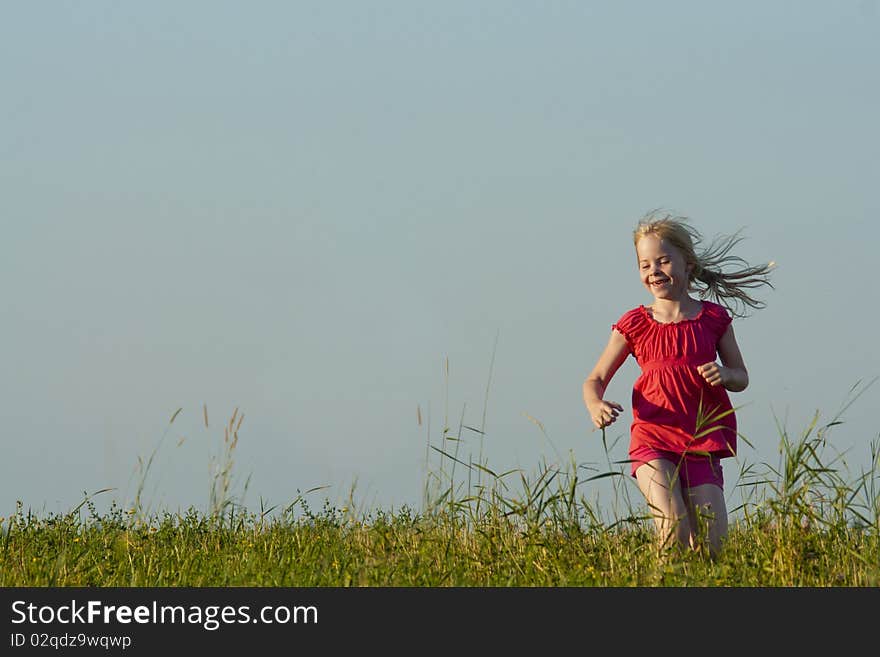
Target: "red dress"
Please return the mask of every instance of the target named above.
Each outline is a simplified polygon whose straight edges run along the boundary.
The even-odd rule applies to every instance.
[[[628,311],[612,327],[625,337],[630,350],[643,371],[635,382],[632,395],[633,421],[631,427],[630,451],[637,447],[646,446],[681,454],[687,452],[710,453],[717,457],[728,457],[736,454],[736,420],[727,391],[722,385],[710,386],[696,370],[698,365],[716,360],[718,342],[732,320],[727,310],[718,304],[703,300],[697,317],[674,323],[661,323],[654,320],[643,305]]]

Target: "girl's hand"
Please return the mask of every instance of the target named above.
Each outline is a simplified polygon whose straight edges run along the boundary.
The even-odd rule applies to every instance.
[[[710,386],[726,385],[729,379],[728,372],[728,368],[719,365],[715,362],[708,362],[697,367],[697,371]]]
[[[601,400],[594,404],[590,405],[589,409],[591,418],[596,428],[601,429],[615,422],[620,412],[624,409],[618,402]]]

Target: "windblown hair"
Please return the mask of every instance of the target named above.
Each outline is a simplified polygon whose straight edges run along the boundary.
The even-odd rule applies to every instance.
[[[736,317],[747,317],[749,308],[758,309],[764,308],[767,304],[750,295],[747,291],[765,285],[774,288],[768,277],[775,265],[773,261],[755,266],[750,265],[743,258],[731,254],[731,250],[744,239],[741,235],[741,229],[732,235],[715,238],[706,248],[702,247],[703,239],[699,232],[690,225],[688,218],[654,210],[645,215],[639,222],[633,233],[634,246],[646,235],[652,234],[672,244],[683,254],[686,263],[693,265],[689,278],[689,287],[698,293],[701,298],[707,298],[723,305]],[[731,266],[735,269],[725,269]]]

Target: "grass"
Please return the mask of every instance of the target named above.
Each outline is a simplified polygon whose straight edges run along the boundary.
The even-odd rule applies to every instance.
[[[318,511],[307,500],[317,489],[302,493],[285,507],[249,511],[236,502],[231,483],[232,464],[242,418],[236,410],[226,428],[223,450],[214,465],[209,510],[174,513],[150,511],[142,505],[141,491],[153,456],[147,461],[133,505],[98,513],[92,493],[70,512],[39,517],[19,504],[10,517],[0,519],[0,586],[209,586],[582,587],[686,586],[711,587],[874,587],[880,583],[880,441],[869,442],[869,468],[855,476],[848,475],[839,456],[830,455],[829,431],[841,423],[841,414],[868,387],[855,385],[841,411],[824,424],[817,413],[798,437],[779,426],[780,463],[742,466],[734,490],[743,501],[731,509],[731,527],[721,554],[713,560],[697,552],[659,551],[644,503],[631,501],[625,463],[607,460],[607,469],[598,472],[570,460],[541,461],[533,472],[495,472],[483,458],[483,429],[459,423],[456,431],[445,427],[436,446],[428,435],[426,452],[429,467],[422,509],[357,511],[325,502]],[[618,509],[610,517],[583,493],[600,480],[612,483]]]

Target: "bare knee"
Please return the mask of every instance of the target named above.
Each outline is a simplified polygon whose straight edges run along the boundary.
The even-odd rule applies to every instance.
[[[692,530],[688,507],[683,498],[678,476],[678,471],[674,464],[661,458],[642,464],[636,471],[636,479],[649,507],[661,545],[677,545],[688,547]]]
[[[713,557],[718,555],[721,549],[723,541],[727,534],[728,522],[726,506],[721,488],[713,484],[707,484],[688,488],[686,496],[692,525],[692,539],[694,547],[700,548],[705,546]]]

